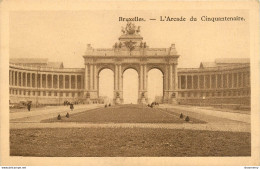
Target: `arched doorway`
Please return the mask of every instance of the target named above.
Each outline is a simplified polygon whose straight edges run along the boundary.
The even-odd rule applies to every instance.
[[[123,94],[124,104],[137,104],[138,96],[138,74],[136,70],[131,68],[126,70],[123,73]]]
[[[98,92],[100,102],[106,104],[113,103],[114,91],[114,74],[112,70],[105,68],[107,69],[102,69],[99,73],[99,77],[98,82],[99,94]]]
[[[162,103],[163,99],[163,74],[160,69],[154,68],[148,72],[148,84],[147,88],[148,96],[148,103],[154,102]]]

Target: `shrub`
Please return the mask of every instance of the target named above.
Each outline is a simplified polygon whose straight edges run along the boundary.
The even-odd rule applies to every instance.
[[[59,114],[57,118],[59,120],[61,120],[61,115]]]
[[[109,108],[111,105],[112,104],[109,104]]]
[[[180,117],[182,119],[184,117],[182,113],[181,112]]]
[[[105,109],[107,106],[108,105],[105,105]]]
[[[67,111],[66,117],[69,118],[69,113]]]
[[[185,119],[185,121],[189,122],[190,120],[189,116],[188,115]]]

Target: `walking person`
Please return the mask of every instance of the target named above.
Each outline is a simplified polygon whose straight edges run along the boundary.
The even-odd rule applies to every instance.
[[[29,103],[28,102],[27,107],[27,108],[29,112],[31,108],[31,104]]]
[[[71,111],[73,111],[74,107],[73,103],[71,103],[70,106]]]

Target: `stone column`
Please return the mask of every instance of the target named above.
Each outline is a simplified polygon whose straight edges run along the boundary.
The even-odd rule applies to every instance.
[[[209,74],[209,89],[213,88],[211,86],[212,81],[211,83],[211,74]]]
[[[27,72],[25,72],[25,87],[27,87]]]
[[[181,76],[178,76],[178,88],[181,89]]]
[[[115,64],[115,68],[114,81],[115,81],[114,84],[115,91],[119,90],[118,89],[118,66],[119,65]]]
[[[241,87],[240,86],[239,81],[239,71],[237,74],[237,88]]]
[[[78,84],[77,81],[77,75],[75,75],[75,89],[78,89],[77,84]]]
[[[218,74],[215,74],[215,77],[216,89],[218,88]]]
[[[54,81],[53,83],[54,77],[52,73],[51,75],[51,87],[49,88],[54,88]]]
[[[13,71],[11,69],[10,73],[11,71],[10,76],[11,77],[9,77],[11,81],[10,80],[10,85],[13,86]]]
[[[147,65],[143,65],[144,71],[143,69],[144,73],[143,72],[144,76],[143,74],[144,81],[144,85],[143,90],[147,91]]]
[[[21,72],[21,85],[23,88],[23,72]]]
[[[17,86],[17,72],[15,70],[14,75],[15,82],[14,80],[14,86]],[[15,77],[15,75],[16,75],[16,76]]]
[[[12,81],[11,69],[10,71],[9,69],[9,85],[13,84],[12,83],[11,81]]]
[[[99,96],[99,75],[97,75],[97,96]]]
[[[84,84],[83,77],[82,75],[81,78],[81,84],[80,89],[84,89]],[[86,91],[88,89],[86,88],[85,88]]]
[[[249,73],[247,72],[245,72],[246,81],[245,82],[245,86],[248,87],[249,81]]]
[[[191,88],[192,90],[194,86],[193,81],[194,83],[193,76],[194,75],[191,75]]]
[[[234,88],[234,73],[232,71],[231,76],[232,83],[231,88]]]
[[[119,78],[120,73],[119,72],[119,65],[115,64],[115,68],[114,79],[114,100],[116,104],[120,104],[121,101],[120,100],[117,95],[118,91],[120,94],[119,89],[120,88],[119,83],[120,79]]]
[[[122,68],[120,64],[118,68],[118,72],[119,86],[119,90],[122,91]]]
[[[230,74],[228,72],[226,75],[226,85],[228,89],[229,87],[229,80]]]
[[[14,73],[14,86],[18,86],[17,78],[18,78],[18,74],[15,70]],[[15,76],[16,74],[17,76]]]
[[[119,87],[120,98],[120,102],[123,103],[123,80],[122,69],[122,65],[120,65],[122,64],[118,65],[118,73],[119,85],[118,89]]]
[[[32,87],[32,73],[30,73],[30,87]]]
[[[88,79],[89,81],[88,76],[88,66],[89,65],[85,64],[85,71],[84,80],[85,84],[84,89],[87,90],[89,89],[89,85],[88,87],[89,82]],[[82,79],[81,78],[81,80],[82,80]]]
[[[166,103],[168,102],[169,90],[169,65],[167,64],[163,65],[165,66],[165,71],[163,77],[163,102]]]
[[[244,74],[245,73],[241,72],[241,87],[244,87]]]
[[[97,90],[97,77],[98,79],[97,72],[97,68],[95,64],[94,66],[94,90]]]
[[[38,82],[38,80],[37,73],[34,73],[35,77],[34,75],[35,79],[35,88],[37,88]]]
[[[172,79],[172,74],[173,70],[172,66],[174,65],[170,64],[170,68],[169,72],[170,70],[169,75],[169,90],[172,91],[173,90],[172,87],[173,80]]]
[[[204,73],[203,78],[203,88],[206,89],[206,75]]]
[[[143,65],[140,65],[140,80],[139,78],[140,86],[140,90],[142,93],[143,87]]]
[[[39,88],[42,88],[42,74],[38,74],[40,75],[40,84]]]
[[[64,73],[63,78],[63,89],[67,88],[65,86],[65,79],[66,75]]]
[[[15,86],[15,73],[16,72],[12,71],[12,79],[13,77],[12,81],[12,85]]]
[[[177,68],[177,64],[175,64],[174,67],[174,90],[177,90],[178,88],[178,79]]]
[[[247,84],[249,88],[251,84],[251,79],[250,75],[251,77],[250,72],[249,70],[247,74],[248,74],[247,78],[248,76],[248,84]]]
[[[189,88],[188,87],[187,79],[188,79],[186,74],[185,76],[185,89]]]
[[[14,71],[10,70],[10,76],[9,74],[10,83],[11,87],[13,84],[13,72]]]
[[[19,86],[20,81],[19,76],[20,72],[17,71],[17,86]]]
[[[197,80],[198,85],[198,89],[200,89],[200,75],[198,73],[197,78],[198,76],[198,82]]]
[[[46,80],[45,83],[47,89],[48,87],[48,82],[47,84],[48,80],[48,74],[46,74],[45,78],[46,76]],[[47,96],[47,91],[46,94]]]
[[[179,83],[177,68],[177,64],[174,64],[174,89],[175,93],[176,103],[177,103],[178,94],[177,89],[178,91],[178,81]]]
[[[59,80],[59,74],[57,74],[57,86],[58,90],[60,88],[59,85],[60,87],[59,82],[60,78]]]
[[[71,80],[71,75],[69,75],[69,88],[70,90],[72,85],[70,84],[72,83]]]
[[[90,90],[93,90],[93,66],[94,65],[90,64]]]
[[[224,74],[222,72],[221,77],[222,84],[221,82],[221,88],[225,87],[224,86]]]

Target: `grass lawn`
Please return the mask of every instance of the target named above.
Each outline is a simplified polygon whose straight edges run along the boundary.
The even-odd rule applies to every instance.
[[[66,156],[75,157],[83,156],[98,157],[108,157],[126,156],[130,157],[139,156],[250,156],[251,152],[251,144],[250,133],[230,132],[208,131],[180,130],[174,129],[158,129],[136,128],[62,128],[52,129],[47,128],[43,129],[12,129],[10,132],[10,156],[27,156],[68,157]]]
[[[146,106],[134,105],[118,105],[120,106],[115,106],[93,110],[86,111],[81,113],[78,113],[70,115],[70,118],[66,118],[64,115],[61,120],[57,120],[57,118],[54,118],[41,121],[43,122],[78,122],[85,123],[83,122],[102,123],[187,123],[184,119],[179,119],[179,115],[175,115],[171,114],[164,110],[155,108],[150,108]],[[204,121],[192,118],[189,119],[192,120],[188,123],[206,123]]]

